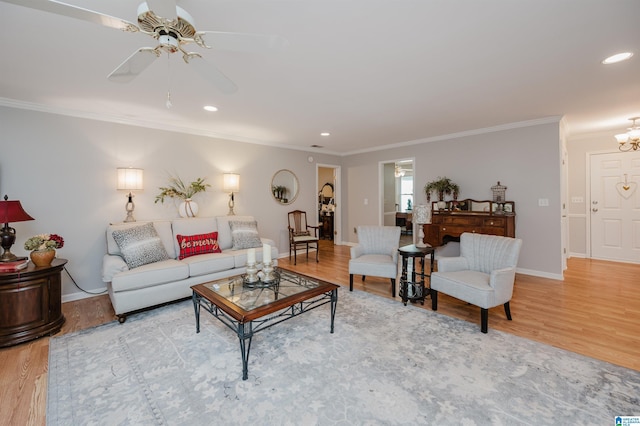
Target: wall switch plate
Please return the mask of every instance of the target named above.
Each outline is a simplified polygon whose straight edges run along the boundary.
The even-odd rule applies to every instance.
[[[549,199],[544,198],[540,198],[538,201],[538,205],[541,207],[548,207],[549,205]]]
[[[365,198],[364,201],[364,205],[368,205],[368,198]]]
[[[575,197],[571,197],[571,202],[574,203],[584,203],[584,198],[580,196],[573,196]]]

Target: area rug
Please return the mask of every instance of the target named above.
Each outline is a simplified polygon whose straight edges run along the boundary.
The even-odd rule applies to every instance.
[[[243,382],[239,344],[234,333],[204,310],[201,316],[201,332],[196,334],[192,301],[185,301],[129,317],[125,324],[115,322],[50,340],[47,423],[51,425],[379,425],[408,424],[443,425],[613,425],[615,416],[640,414],[640,373],[490,329],[488,334],[481,334],[478,325],[359,291],[350,292],[340,289],[334,334],[330,334],[329,306],[324,306],[284,322],[254,335],[249,362],[249,379]]]

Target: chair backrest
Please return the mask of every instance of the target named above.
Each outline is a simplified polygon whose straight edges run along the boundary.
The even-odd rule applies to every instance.
[[[522,242],[521,239],[483,234],[469,233],[463,233],[460,237],[460,256],[467,259],[470,269],[486,273],[490,273],[493,270],[511,267],[516,267]]]
[[[310,235],[309,231],[307,227],[307,219],[305,211],[295,210],[288,213],[288,225],[291,237],[292,236]]]
[[[401,231],[401,228],[396,226],[357,226],[357,230],[358,242],[361,246],[364,254],[390,254],[398,250]]]

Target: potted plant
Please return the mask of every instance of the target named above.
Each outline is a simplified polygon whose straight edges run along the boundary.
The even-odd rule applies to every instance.
[[[437,179],[427,183],[424,188],[425,194],[426,192],[427,201],[431,201],[431,197],[432,193],[436,193],[438,197],[439,208],[442,208],[439,203],[444,202],[445,195],[453,195],[454,200],[458,198],[459,192],[459,185],[455,184],[450,178],[444,177],[438,177]]]
[[[64,239],[60,236],[56,234],[39,234],[26,240],[24,247],[27,250],[31,250],[30,258],[36,266],[46,266],[50,264],[55,256],[56,252],[55,250],[64,247]]]
[[[198,205],[191,199],[194,195],[200,192],[205,192],[210,185],[205,182],[205,178],[199,178],[187,185],[178,177],[170,176],[169,179],[170,184],[168,186],[159,188],[161,192],[155,197],[155,203],[159,202],[164,203],[165,197],[181,199],[182,201],[178,208],[180,216],[185,217],[193,217],[197,215],[198,209]]]

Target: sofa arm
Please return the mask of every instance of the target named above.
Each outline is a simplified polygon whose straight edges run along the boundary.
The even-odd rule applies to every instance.
[[[358,244],[359,245],[351,246],[350,249],[350,257],[351,259],[355,259],[363,255],[364,250],[363,250],[362,246]]]
[[[452,272],[464,270],[469,270],[468,260],[464,257],[440,257],[437,261],[437,272]]]
[[[102,273],[102,278],[103,282],[111,282],[113,278],[117,273],[129,270],[128,266],[122,257],[117,255],[113,255],[105,254],[103,258]]]

